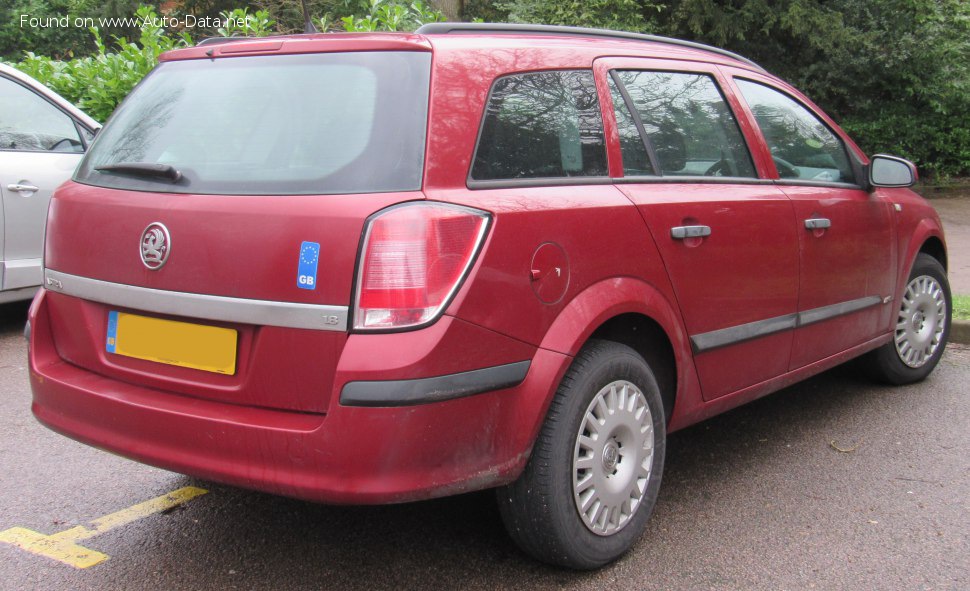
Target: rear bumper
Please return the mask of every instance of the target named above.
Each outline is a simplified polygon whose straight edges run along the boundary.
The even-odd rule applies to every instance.
[[[76,366],[60,358],[54,345],[43,291],[31,307],[30,379],[34,397],[32,409],[38,420],[50,428],[79,441],[155,466],[206,479],[277,494],[330,503],[369,504],[410,501],[481,489],[509,482],[522,470],[554,389],[571,358],[534,347],[524,379],[517,385],[498,383],[499,389],[416,406],[346,406],[339,399],[345,385],[382,381],[380,373],[369,369],[380,356],[383,340],[376,335],[362,345],[345,347],[326,415],[250,407],[174,394],[113,379]],[[397,334],[386,345],[396,349],[408,338],[422,339],[421,331]],[[383,378],[421,385],[423,379],[397,371]],[[510,350],[523,345],[510,340]]]
[[[435,377],[404,380],[357,381],[347,383],[343,388],[340,398],[341,404],[346,406],[385,407],[410,406],[440,402],[487,392],[515,387],[525,380],[530,364],[529,360]]]

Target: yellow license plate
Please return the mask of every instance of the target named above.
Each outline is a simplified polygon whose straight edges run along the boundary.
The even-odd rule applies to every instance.
[[[134,358],[228,375],[235,375],[237,348],[237,330],[147,317],[110,310],[109,314],[106,344],[107,352]]]

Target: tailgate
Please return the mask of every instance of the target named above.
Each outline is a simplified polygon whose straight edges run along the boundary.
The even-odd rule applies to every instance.
[[[240,197],[137,192],[100,188],[71,183],[63,187],[52,200],[45,262],[55,343],[60,357],[83,368],[117,379],[185,395],[245,405],[319,413],[327,409],[335,368],[347,336],[348,313],[359,241],[366,217],[387,205],[422,197],[414,192],[357,195]],[[228,371],[190,362],[214,332],[219,335],[211,347],[236,348]],[[162,265],[142,261],[146,241],[165,252]],[[165,239],[153,237],[152,228],[165,227]]]

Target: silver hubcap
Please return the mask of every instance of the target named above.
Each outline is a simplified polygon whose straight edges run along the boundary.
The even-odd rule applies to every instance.
[[[654,445],[653,419],[645,397],[639,388],[630,382],[621,379],[605,386],[594,397],[586,411],[578,431],[573,460],[573,492],[577,509],[587,528],[597,535],[610,535],[620,530],[628,523],[639,507],[646,490],[652,468]]]
[[[900,360],[908,366],[915,369],[923,366],[939,348],[946,319],[946,299],[941,285],[931,276],[920,276],[910,282],[904,295],[895,330],[895,345]]]

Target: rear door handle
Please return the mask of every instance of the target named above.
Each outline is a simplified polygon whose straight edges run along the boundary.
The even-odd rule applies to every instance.
[[[704,225],[694,225],[690,226],[686,226],[672,227],[670,231],[673,239],[681,240],[686,238],[699,237],[706,237],[711,235],[711,227]]]
[[[25,184],[10,184],[6,187],[9,191],[22,193],[25,192],[33,193],[38,191],[40,189],[36,186]]]
[[[809,218],[804,221],[805,228],[809,230],[820,229],[826,229],[831,227],[831,221],[826,218]]]

